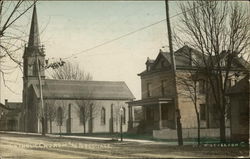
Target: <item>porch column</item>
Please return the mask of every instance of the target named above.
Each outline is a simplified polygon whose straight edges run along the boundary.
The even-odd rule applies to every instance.
[[[128,113],[129,117],[128,125],[129,131],[132,127],[133,129],[133,123],[132,110],[132,106],[128,106],[129,114]]]
[[[159,129],[162,129],[162,107],[160,102],[159,105]]]

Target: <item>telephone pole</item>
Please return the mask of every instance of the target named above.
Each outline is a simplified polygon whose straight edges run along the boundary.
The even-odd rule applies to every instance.
[[[47,120],[46,122],[45,117],[44,108],[43,91],[42,86],[41,71],[47,69],[51,67],[52,69],[56,69],[63,66],[66,63],[60,59],[60,62],[55,62],[51,64],[48,64],[48,60],[46,63],[46,67],[45,65],[44,68],[41,69],[41,64],[37,54],[36,55],[36,59],[38,76],[39,86],[40,95],[41,107],[41,117],[42,131],[42,135],[45,136],[46,132],[46,128],[45,128]],[[44,52],[44,48],[42,45],[42,49],[41,47],[42,52]]]
[[[37,67],[36,65],[38,74],[39,86],[40,95],[41,107],[41,115],[42,131],[42,135],[45,136],[45,121],[44,112],[44,108],[43,93],[42,86],[41,73],[40,75],[41,71],[41,66],[40,62],[38,58],[38,56],[36,53],[36,59]]]
[[[168,33],[169,47],[171,59],[172,66],[172,70],[174,82],[175,92],[174,102],[176,111],[175,114],[177,129],[178,145],[181,146],[183,145],[182,133],[182,129],[181,120],[180,122],[181,117],[179,108],[178,97],[177,87],[176,76],[176,71],[175,56],[174,56],[172,40],[171,28],[169,14],[169,7],[168,0],[165,0],[166,14],[166,20]]]

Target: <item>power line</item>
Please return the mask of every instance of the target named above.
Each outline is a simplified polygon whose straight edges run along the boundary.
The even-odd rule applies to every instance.
[[[105,45],[121,39],[128,36],[138,32],[146,29],[153,26],[165,21],[166,21],[166,17],[165,19],[160,20],[151,24],[140,28],[125,34],[118,37],[104,42],[97,45],[81,51],[77,53],[71,55],[71,56],[63,58],[61,59],[68,59],[84,53],[92,50]],[[197,7],[194,7],[190,9],[183,12],[178,13],[170,17],[171,18],[177,17],[178,16],[182,14],[190,11],[196,8],[202,7],[200,6]]]

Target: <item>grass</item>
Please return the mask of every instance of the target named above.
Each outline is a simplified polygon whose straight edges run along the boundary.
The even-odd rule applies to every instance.
[[[152,134],[137,134],[127,133],[123,133],[123,138],[128,139],[148,140],[151,141],[169,142],[177,142],[176,139],[159,139],[153,138]],[[108,133],[85,133],[87,134],[79,133],[63,133],[60,135],[69,136],[81,136],[98,137],[115,138],[120,138],[120,133],[112,133],[114,134]],[[214,143],[220,143],[220,142],[219,138],[201,138],[201,143],[211,144]],[[184,142],[188,142],[197,143],[197,139],[195,138],[187,138],[182,140],[184,140]],[[58,132],[57,135],[59,135]]]
[[[153,138],[152,134],[136,134],[124,132],[123,134],[123,138],[128,139],[147,140],[152,141],[173,143],[177,143],[177,140],[175,139],[161,139]],[[240,146],[246,147],[244,146],[249,146],[248,143],[231,142],[227,141],[228,142],[221,143],[219,138],[208,138],[202,137],[200,140],[201,145],[209,145],[213,146],[228,145],[232,145],[232,144],[242,147]],[[87,134],[79,133],[62,133],[61,135],[68,136],[80,136],[97,137],[101,137],[108,138],[119,139],[120,137],[120,133],[112,133],[114,134],[108,133],[85,133]],[[198,144],[197,139],[198,138],[187,138],[183,139],[184,144],[193,145],[194,145]],[[57,133],[57,135],[60,135],[60,134]]]

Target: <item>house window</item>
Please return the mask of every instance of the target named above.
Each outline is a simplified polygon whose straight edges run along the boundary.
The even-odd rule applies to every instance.
[[[150,65],[147,65],[147,71],[150,71],[151,69]]]
[[[57,112],[57,122],[58,126],[62,126],[63,120],[63,111],[61,107],[58,107]]]
[[[232,86],[231,83],[231,79],[227,79],[226,88],[227,89],[231,87]]]
[[[162,80],[161,82],[161,86],[162,96],[166,95],[166,94],[165,91],[166,93],[167,81],[166,80]]]
[[[151,89],[152,85],[151,83],[147,83],[147,96],[150,97],[152,96],[152,87]]]
[[[122,111],[122,123],[125,124],[126,124],[126,110],[123,106]]]
[[[205,80],[199,80],[199,92],[200,94],[204,94],[205,92]]]
[[[106,120],[106,115],[105,108],[102,108],[101,111],[101,125],[105,125],[105,121],[106,123],[105,118]]]
[[[234,79],[233,81],[233,85],[235,85],[237,83],[237,79]]]
[[[204,104],[200,104],[200,120],[206,120],[206,105]]]

